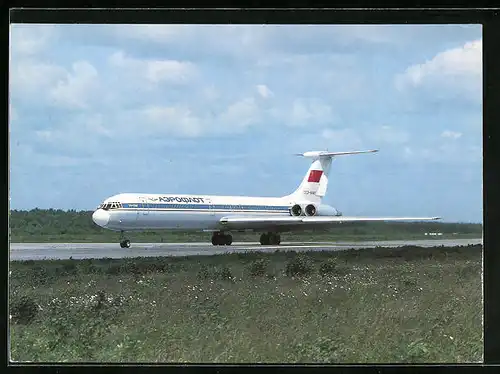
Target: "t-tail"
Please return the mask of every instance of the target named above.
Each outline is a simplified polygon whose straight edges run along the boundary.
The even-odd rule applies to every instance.
[[[315,203],[320,203],[322,199],[325,195],[327,190],[330,169],[333,158],[337,156],[346,155],[378,152],[378,150],[369,150],[365,151],[336,152],[320,151],[311,151],[296,155],[314,159],[304,178],[296,191],[286,197],[301,201],[309,201]]]

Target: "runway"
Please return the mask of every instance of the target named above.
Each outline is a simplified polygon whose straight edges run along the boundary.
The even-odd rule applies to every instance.
[[[10,243],[10,261],[62,259],[117,258],[171,256],[185,256],[208,255],[255,251],[265,252],[284,251],[340,251],[340,250],[382,247],[398,247],[407,245],[424,247],[441,246],[449,247],[458,246],[465,246],[471,244],[482,244],[482,239],[440,239],[397,241],[332,242],[317,242],[299,243],[284,242],[280,245],[262,246],[258,243],[234,243],[230,246],[214,246],[209,243],[132,243],[131,249],[120,248],[119,243]]]

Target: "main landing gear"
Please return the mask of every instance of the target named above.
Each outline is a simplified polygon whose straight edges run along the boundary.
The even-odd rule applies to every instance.
[[[260,244],[263,245],[279,245],[281,240],[280,237],[280,235],[276,233],[268,232],[270,233],[263,233],[260,238]]]
[[[121,231],[120,242],[120,247],[123,248],[130,248],[131,242],[130,244],[130,240],[125,238],[124,233],[124,231]]]
[[[225,234],[222,232],[214,232],[212,238],[212,244],[215,245],[231,245],[232,243],[232,236],[229,234]]]

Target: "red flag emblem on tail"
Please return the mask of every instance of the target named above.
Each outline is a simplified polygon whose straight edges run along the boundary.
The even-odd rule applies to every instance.
[[[317,183],[320,181],[323,171],[319,170],[311,170],[311,171],[308,178],[308,182],[313,182]]]

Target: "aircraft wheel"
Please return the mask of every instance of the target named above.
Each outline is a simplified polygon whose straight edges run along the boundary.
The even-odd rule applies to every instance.
[[[226,243],[226,236],[219,232],[216,232],[212,237],[212,244],[215,245],[225,245]]]
[[[260,244],[262,245],[266,245],[270,244],[270,237],[269,235],[264,233],[264,234],[261,235],[260,240]]]
[[[231,245],[233,240],[232,235],[228,235],[230,234],[226,235],[225,236],[225,244],[229,246],[230,245]]]
[[[131,242],[130,244],[130,240],[126,239],[120,242],[121,249],[122,248],[130,248]]]
[[[265,235],[266,239],[265,240],[265,244],[278,245],[280,244],[280,235],[275,233],[269,233],[265,234],[263,234],[263,236]],[[262,240],[262,237],[261,238]],[[262,245],[262,242],[261,243]]]

